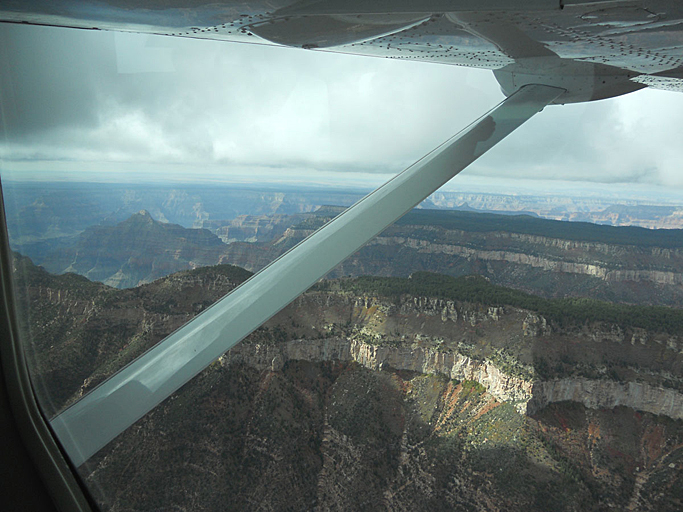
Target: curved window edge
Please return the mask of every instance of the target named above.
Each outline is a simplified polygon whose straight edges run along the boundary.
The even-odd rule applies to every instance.
[[[2,308],[0,326],[0,357],[3,383],[9,404],[8,413],[14,421],[24,446],[45,488],[58,511],[70,511],[89,512],[98,509],[86,493],[76,475],[75,470],[67,460],[40,410],[34,393],[18,331],[12,280],[11,254],[7,230],[2,185],[0,181],[0,304]]]

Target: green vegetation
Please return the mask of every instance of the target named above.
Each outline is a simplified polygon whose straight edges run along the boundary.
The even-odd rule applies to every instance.
[[[322,216],[312,216],[293,226],[293,229],[300,230],[317,230],[329,221],[330,221],[332,217]]]
[[[182,272],[198,277],[207,276],[222,275],[237,283],[241,283],[251,277],[253,273],[241,267],[228,264],[220,264],[211,266],[201,267],[188,271]]]
[[[494,349],[496,350],[489,356],[490,361],[505,374],[512,376],[519,377],[526,380],[532,379],[534,375],[534,370],[530,367],[523,365],[518,361],[518,357],[507,348]]]
[[[465,380],[462,382],[463,392],[467,394],[481,394],[485,392],[486,388],[481,384],[477,381],[471,380]]]
[[[474,212],[433,210],[414,210],[395,223],[399,225],[424,226],[435,226],[471,232],[508,232],[598,243],[652,247],[678,248],[683,247],[683,229],[650,229],[630,226],[618,227],[581,222],[571,222],[550,220],[524,215],[502,215]]]
[[[13,273],[14,281],[14,285],[20,288],[33,287],[51,287],[55,289],[67,290],[72,299],[90,298],[102,292],[111,291],[115,291],[110,287],[100,283],[91,281],[85,277],[74,273],[67,273],[60,275],[54,275],[47,272],[44,268],[34,265],[30,259],[14,251],[12,254],[15,270]]]
[[[680,333],[683,329],[683,311],[663,306],[637,306],[618,304],[585,298],[546,299],[516,290],[491,284],[486,278],[479,276],[454,277],[426,272],[418,272],[407,278],[363,277],[340,281],[340,290],[357,294],[373,294],[386,297],[399,297],[404,294],[415,296],[426,296],[464,302],[479,303],[491,306],[499,306],[508,305],[536,312],[555,324],[561,326],[600,322],[616,324],[623,328],[642,328],[653,332]]]
[[[446,210],[415,209],[396,222],[397,226],[419,226],[438,227],[469,232],[507,232],[588,242],[646,247],[683,248],[683,229],[652,229],[630,226],[611,226],[582,222],[570,222],[545,219],[522,214],[518,215],[503,215],[488,213]],[[294,227],[296,229],[317,229],[333,218],[338,213],[325,211],[317,212]]]

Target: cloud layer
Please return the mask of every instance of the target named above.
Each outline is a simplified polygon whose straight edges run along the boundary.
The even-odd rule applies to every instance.
[[[73,162],[74,171],[87,162],[90,166],[108,162],[200,167],[218,165],[225,169],[255,167],[374,172],[398,172],[504,99],[491,72],[446,66],[252,45],[149,36],[8,25],[0,27],[0,57],[3,69],[0,87],[4,140],[0,139],[0,158],[7,162]],[[656,91],[644,91],[623,97],[589,104],[547,108],[465,172],[472,175],[628,183],[648,183],[683,188],[683,173],[679,172],[683,155],[683,95]]]

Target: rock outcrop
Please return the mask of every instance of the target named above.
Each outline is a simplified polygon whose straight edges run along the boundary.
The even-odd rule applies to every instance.
[[[683,385],[676,369],[683,360],[683,341],[677,336],[608,324],[555,326],[540,314],[513,307],[487,307],[436,298],[402,296],[398,302],[367,295],[356,296],[342,293],[308,293],[270,322],[271,327],[300,322],[302,314],[315,329],[314,333],[280,342],[248,340],[225,354],[221,360],[224,365],[240,362],[261,370],[280,371],[288,361],[302,360],[317,363],[327,361],[354,362],[373,370],[389,369],[443,375],[450,379],[476,381],[485,387],[498,401],[512,403],[521,414],[533,414],[552,403],[574,401],[593,409],[621,406],[683,420]],[[345,328],[339,327],[346,320]]]
[[[442,374],[450,379],[476,381],[485,387],[489,393],[499,401],[512,403],[520,413],[530,415],[552,403],[573,401],[592,409],[613,408],[617,406],[623,406],[676,419],[683,419],[683,394],[676,391],[637,382],[618,382],[602,379],[570,378],[550,381],[528,380],[506,374],[490,361],[478,361],[461,354],[421,348],[378,346],[351,339],[335,337],[322,339],[294,340],[274,345],[242,343],[220,357],[221,364],[243,363],[259,370],[281,371],[287,361],[304,361],[318,363],[327,361],[356,362],[371,370],[391,369],[412,371],[424,374]]]
[[[150,282],[173,272],[216,264],[225,245],[217,236],[204,229],[187,229],[178,225],[158,222],[145,210],[114,226],[95,226],[87,228],[79,237],[77,243],[72,247],[58,249],[49,253],[43,262],[44,267],[54,273],[72,272],[80,274],[91,280],[96,280],[118,288],[127,288]]]
[[[357,253],[338,266],[330,275],[334,277],[361,275],[405,276],[419,269],[457,276],[475,273],[487,276],[493,283],[525,290],[548,297],[565,296],[583,296],[634,303],[683,305],[683,243],[679,230],[647,230],[639,228],[620,228],[534,219],[516,219],[459,212],[438,212],[421,210],[413,212],[371,241]],[[251,270],[258,270],[320,227],[328,217],[311,215],[307,220],[286,230],[280,238],[269,243],[259,245],[239,243],[229,245],[221,261],[240,265]]]
[[[489,361],[478,361],[461,354],[422,348],[377,346],[351,339],[339,338],[328,338],[315,340],[294,340],[274,345],[266,345],[245,343],[237,346],[222,356],[220,360],[223,365],[240,362],[261,370],[280,371],[287,361],[301,360],[311,362],[337,361],[346,362],[353,361],[373,370],[389,369],[406,370],[426,374],[442,374],[450,379],[475,381],[485,386],[490,394],[500,401],[514,403],[521,412],[525,412],[527,402],[532,399],[532,383],[517,377],[506,375]]]
[[[544,255],[508,250],[484,250],[457,244],[433,243],[427,240],[405,237],[378,237],[368,245],[402,246],[427,254],[440,254],[484,261],[503,262],[527,266],[554,273],[565,273],[585,275],[613,282],[632,281],[636,282],[647,281],[658,284],[671,285],[683,285],[683,274],[678,268],[676,271],[623,268],[618,264],[610,265],[606,262],[585,263],[580,261],[567,260],[566,256],[552,258]],[[608,254],[612,257],[619,253],[621,248],[598,243],[578,242],[515,234],[506,234],[512,238],[535,245],[540,245],[552,248],[561,248],[566,251],[583,252],[593,251]],[[673,261],[683,262],[683,256],[680,250],[665,250],[658,248],[653,248],[643,251],[646,257],[652,260],[662,256]]]
[[[637,382],[617,382],[606,380],[591,380],[582,378],[541,381],[533,383],[531,393],[532,397],[527,406],[527,413],[532,414],[552,403],[567,401],[574,401],[592,409],[613,408],[619,406],[624,406],[659,415],[664,415],[674,419],[683,419],[683,394],[671,389],[667,389]]]

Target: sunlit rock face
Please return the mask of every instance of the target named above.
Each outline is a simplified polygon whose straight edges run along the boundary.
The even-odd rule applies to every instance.
[[[675,390],[652,386],[636,382],[625,383],[579,378],[577,379],[564,379],[549,381],[542,381],[534,383],[531,393],[532,397],[527,407],[527,412],[532,414],[551,403],[569,401],[577,402],[593,409],[609,409],[619,406],[624,406],[639,410],[676,419],[683,419],[683,395]]]
[[[676,419],[683,419],[683,394],[677,391],[635,382],[624,383],[605,380],[592,380],[584,378],[569,378],[546,381],[527,380],[505,374],[489,361],[477,361],[463,355],[422,348],[414,349],[371,345],[357,340],[341,338],[328,338],[319,340],[293,340],[276,345],[242,344],[220,358],[223,365],[243,363],[260,370],[280,371],[288,361],[302,360],[312,362],[337,361],[354,362],[373,370],[390,369],[411,371],[426,374],[440,374],[455,380],[471,380],[482,384],[493,397],[500,401],[513,403],[521,414],[532,414],[552,403],[570,401],[580,403],[589,408],[600,409],[624,406]]]
[[[236,347],[221,357],[221,364],[244,363],[260,370],[280,371],[287,361],[301,360],[312,362],[335,361],[354,362],[373,370],[389,369],[402,370],[425,374],[441,374],[452,380],[469,380],[478,382],[487,388],[488,392],[499,401],[516,403],[521,412],[526,410],[526,404],[531,398],[532,384],[522,379],[504,374],[498,368],[488,361],[478,361],[464,355],[427,348],[420,348],[379,346],[347,338],[329,338],[320,340],[294,340],[275,345],[243,344]]]
[[[307,319],[317,316],[316,309],[325,304],[327,321],[331,319],[330,314],[353,318],[357,321],[346,336],[337,335],[334,322],[315,326],[326,338],[297,339],[274,343],[246,342],[235,347],[221,358],[222,364],[244,363],[260,370],[279,371],[288,361],[301,360],[312,362],[334,361],[355,362],[371,370],[391,369],[443,375],[450,379],[477,381],[498,401],[512,403],[521,414],[532,414],[552,403],[573,401],[594,409],[623,406],[683,420],[683,394],[672,387],[676,381],[666,369],[659,375],[644,367],[627,382],[621,381],[616,371],[607,374],[603,354],[613,352],[609,366],[618,365],[624,372],[632,370],[630,356],[613,349],[625,345],[641,348],[632,354],[649,353],[650,358],[663,351],[671,357],[671,367],[677,364],[681,340],[676,336],[654,335],[641,329],[628,333],[616,326],[594,326],[593,330],[552,329],[548,321],[540,315],[512,308],[490,307],[485,309],[427,297],[405,297],[398,305],[374,297],[310,294],[297,301],[296,308],[306,312]],[[570,366],[565,345],[579,345],[581,350],[596,348],[603,358],[599,365],[591,366],[586,357],[576,362],[576,368],[555,368],[555,375],[541,376],[532,365],[525,366],[523,362],[529,350],[538,353],[538,345],[556,345],[545,349],[547,358],[564,357],[564,365]],[[474,326],[480,330],[479,342],[483,344],[497,343],[487,357],[480,346],[473,350],[462,340]],[[274,321],[287,324],[287,315],[298,310],[291,308]],[[470,350],[471,356],[459,352],[457,348]],[[507,359],[500,356],[500,350],[507,350]],[[391,330],[400,323],[403,331]],[[584,377],[593,372],[594,378]]]

